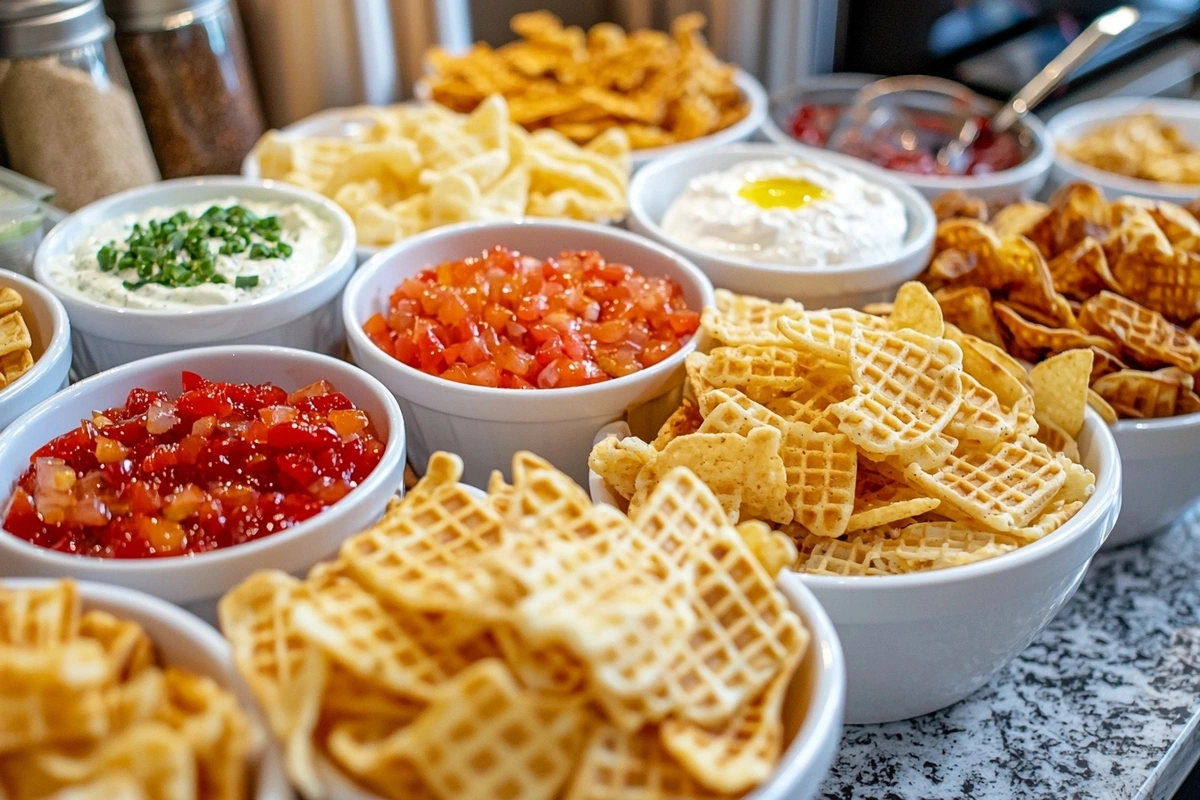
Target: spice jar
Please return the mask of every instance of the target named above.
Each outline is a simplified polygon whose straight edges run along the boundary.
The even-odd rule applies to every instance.
[[[143,124],[112,39],[112,27],[99,0],[7,0],[0,4],[0,130],[12,169],[55,188],[59,206],[70,211],[112,193],[153,182],[159,177]]]
[[[266,129],[237,12],[228,0],[104,0],[116,27],[116,40],[141,111],[160,170],[166,178],[211,174],[239,174],[242,160]]]

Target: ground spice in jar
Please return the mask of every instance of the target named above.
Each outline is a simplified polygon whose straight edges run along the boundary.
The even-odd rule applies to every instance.
[[[113,193],[153,182],[159,178],[132,93],[117,84],[106,80],[99,82],[89,72],[63,64],[55,56],[0,62],[0,126],[9,160],[15,170],[55,188],[57,206],[70,211]]]
[[[131,85],[135,93],[160,170],[165,178],[215,174],[239,174],[242,160],[266,129],[254,84],[247,51],[232,11],[226,7],[186,25],[161,30],[121,30],[119,16],[116,40]]]

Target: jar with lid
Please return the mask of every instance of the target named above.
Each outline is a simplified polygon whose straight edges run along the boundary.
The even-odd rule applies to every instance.
[[[237,13],[229,0],[105,0],[106,8],[116,27],[116,40],[143,117],[160,170],[166,178],[211,174],[239,174],[242,160],[266,129],[246,46]]]
[[[142,121],[112,38],[113,29],[100,0],[6,0],[0,4],[0,131],[11,168],[54,188],[59,206],[70,211],[113,193],[156,181],[159,176]]]

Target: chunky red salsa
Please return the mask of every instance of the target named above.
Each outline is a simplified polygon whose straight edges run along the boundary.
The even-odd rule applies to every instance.
[[[387,314],[374,314],[363,329],[376,345],[405,364],[442,378],[481,386],[518,389],[574,387],[624,376],[656,364],[678,351],[699,327],[699,312],[688,309],[679,284],[668,278],[645,277],[629,266],[608,262],[596,251],[570,251],[541,262],[498,245],[477,258],[442,264],[405,280],[391,295]]]
[[[922,132],[921,140],[915,148],[899,147],[884,134],[862,142],[848,142],[844,152],[895,171],[930,175],[947,173],[947,167],[938,163],[935,157],[938,150],[959,133],[948,128],[948,117],[938,114],[913,112],[912,117],[917,129]],[[966,154],[968,161],[963,174],[983,175],[1015,167],[1024,160],[1025,154],[1017,137],[1009,133],[996,134],[989,129],[987,117],[980,117],[977,121],[980,126],[979,136]],[[798,107],[790,121],[790,134],[800,142],[818,147],[825,147],[844,109],[841,105],[805,105]]]
[[[4,518],[4,529],[39,546],[70,553],[109,558],[140,558],[202,553],[271,535],[304,521],[345,496],[371,473],[381,459],[385,445],[373,434],[367,415],[323,379],[290,393],[272,384],[255,385],[214,382],[184,371],[183,393],[173,399],[166,393],[134,388],[123,406],[100,412],[37,450],[18,482]]]

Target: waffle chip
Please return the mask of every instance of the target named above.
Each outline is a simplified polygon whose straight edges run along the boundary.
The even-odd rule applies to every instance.
[[[316,566],[303,582],[276,572],[257,573],[224,597],[219,608],[236,663],[283,742],[290,777],[307,797],[326,791],[312,766],[322,753],[353,782],[385,798],[452,800],[627,796],[644,779],[646,791],[685,791],[685,796],[716,797],[714,783],[749,790],[772,772],[783,748],[782,700],[810,637],[774,580],[796,557],[792,540],[755,520],[735,530],[713,491],[689,469],[668,469],[645,495],[633,519],[609,506],[594,507],[580,488],[536,455],[516,454],[510,486],[494,481],[488,489],[503,493],[502,511],[489,499],[466,505],[457,459],[434,453],[426,477],[374,527],[347,540],[339,561]],[[643,442],[651,471],[689,441],[714,435],[753,444],[753,453],[779,451],[781,430],[746,416],[755,425],[744,433],[682,433],[659,452]],[[645,755],[634,784],[611,785],[617,756]],[[453,594],[430,577],[468,568],[469,588]],[[738,465],[757,489],[760,479],[744,459]]]
[[[657,454],[661,447],[656,448],[635,437],[621,439],[611,436],[604,439],[593,448],[588,461],[591,470],[602,477],[615,492],[628,501],[636,491],[636,480],[639,473]],[[667,442],[676,437],[673,432]]]
[[[778,322],[782,318],[796,319],[804,310],[802,305],[791,300],[777,303],[742,295],[737,295],[724,289],[717,289],[715,293],[716,305],[705,309],[702,316],[702,324],[717,343],[728,346],[746,345],[759,347],[787,345],[788,340],[779,329]]]
[[[697,405],[680,413],[701,418],[695,431],[675,434],[651,466],[639,471],[630,511],[637,519],[662,502],[651,498],[683,466],[714,495],[703,513],[686,503],[690,516],[674,528],[691,534],[668,549],[685,550],[732,515],[744,543],[772,573],[792,563],[798,571],[843,576],[872,576],[952,567],[1002,555],[1055,530],[1086,504],[1095,478],[1076,461],[1094,351],[1075,349],[1041,364],[1034,375],[1003,349],[940,319],[940,305],[925,287],[906,285],[887,319],[842,309],[782,313],[776,322],[792,346],[715,347],[725,360],[754,357],[753,367],[703,372],[715,356],[699,353],[687,378]],[[751,464],[767,455],[782,460],[790,516],[758,496],[759,488],[776,486],[774,480],[754,479]],[[722,325],[722,314],[738,315],[752,307],[762,319],[777,313],[779,304],[731,295],[706,315],[704,325]],[[971,251],[982,241],[975,226],[963,225],[960,243]],[[644,708],[620,708],[623,725],[647,719]],[[971,286],[972,294],[990,305],[987,290]],[[782,546],[778,537],[789,537],[798,551]]]
[[[70,580],[27,589],[0,589],[0,618],[4,623],[0,656],[0,793],[15,800],[46,797],[111,799],[138,798],[241,800],[249,795],[249,770],[259,746],[258,731],[241,709],[234,694],[208,678],[177,668],[160,666],[147,632],[137,623],[93,608],[81,614],[77,589]]]

